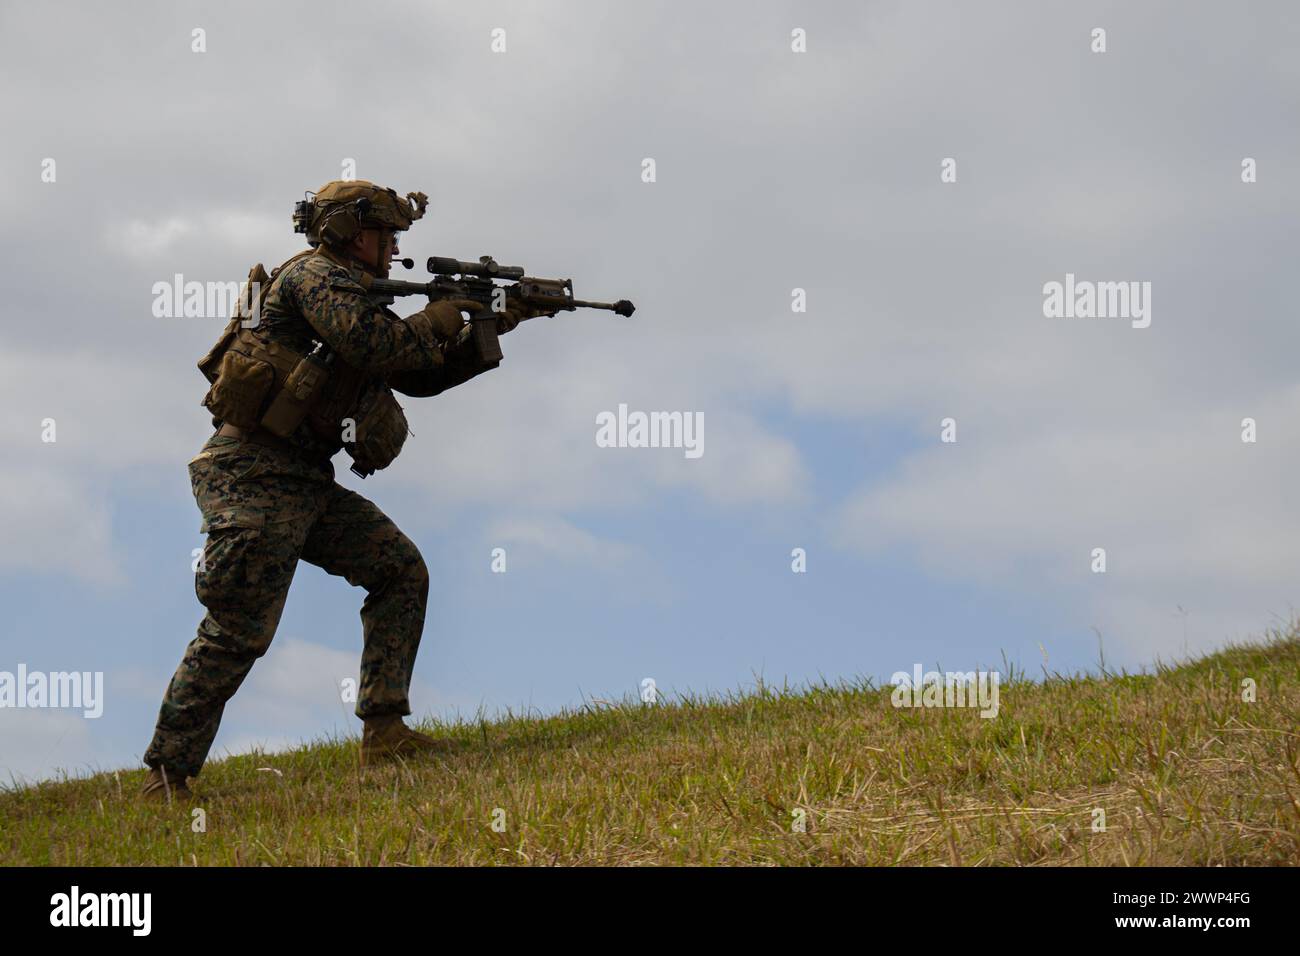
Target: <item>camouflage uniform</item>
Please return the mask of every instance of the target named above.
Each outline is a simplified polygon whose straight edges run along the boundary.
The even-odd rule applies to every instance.
[[[411,714],[407,693],[424,622],[429,584],[428,571],[414,543],[373,503],[336,483],[330,458],[344,446],[341,438],[325,437],[305,423],[279,447],[215,434],[189,464],[192,487],[208,535],[195,589],[207,612],[168,687],[145,763],[195,777],[206,760],[225,706],[274,636],[298,560],[304,560],[367,590],[361,611],[364,639],[356,713],[359,717]],[[414,396],[434,395],[487,369],[470,348],[433,340],[369,298],[344,261],[321,248],[286,266],[271,285],[256,333],[260,339],[306,353],[314,340],[322,340],[335,352],[334,374],[352,379],[352,396],[389,388]]]

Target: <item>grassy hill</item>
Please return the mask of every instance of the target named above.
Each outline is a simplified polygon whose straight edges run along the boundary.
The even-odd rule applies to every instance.
[[[144,771],[130,770],[0,792],[0,861],[6,864],[321,865],[528,864],[993,864],[1194,865],[1293,864],[1300,862],[1300,636],[1294,631],[1151,674],[1002,675],[999,715],[986,720],[973,709],[898,709],[888,689],[864,683],[776,689],[723,698],[594,705],[553,717],[423,727],[459,741],[459,750],[445,757],[361,773],[357,766],[357,738],[320,742],[289,753],[241,756],[209,764],[194,783],[195,803],[149,806],[135,799]],[[1255,682],[1257,700],[1242,700],[1247,677]],[[1098,807],[1105,813],[1105,831],[1093,830]],[[205,830],[198,832],[194,808],[203,809]]]

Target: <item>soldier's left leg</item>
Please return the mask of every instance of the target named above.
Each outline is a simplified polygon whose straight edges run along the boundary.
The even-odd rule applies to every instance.
[[[170,683],[161,706],[153,739],[143,758],[150,767],[164,766],[178,774],[197,776],[213,744],[226,703],[233,696],[256,661],[267,652],[281,616],[301,548],[308,534],[322,482],[302,480],[293,467],[270,449],[214,436],[189,466],[193,491],[208,534],[202,563],[195,576],[195,593],[207,612]]]
[[[411,713],[408,695],[412,672],[424,624],[429,586],[428,570],[415,544],[373,503],[336,483],[302,550],[301,559],[368,591],[361,610],[364,643],[356,708],[357,717],[364,718],[390,714],[405,716]]]

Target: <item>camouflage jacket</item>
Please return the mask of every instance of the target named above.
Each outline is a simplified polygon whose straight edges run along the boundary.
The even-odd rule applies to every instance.
[[[260,321],[254,332],[259,339],[304,355],[313,350],[315,342],[323,342],[333,352],[331,379],[318,407],[317,420],[338,423],[351,416],[366,399],[368,390],[388,388],[413,397],[430,397],[464,382],[494,366],[482,363],[471,341],[459,344],[435,338],[427,340],[393,312],[375,301],[359,283],[359,274],[319,246],[313,253],[288,263],[276,276],[261,307]],[[340,427],[313,428],[309,419],[290,437],[290,443],[313,460],[329,459],[343,447]],[[330,432],[329,438],[321,435],[322,429]]]

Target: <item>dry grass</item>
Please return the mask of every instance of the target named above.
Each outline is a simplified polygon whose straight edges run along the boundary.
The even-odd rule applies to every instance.
[[[323,741],[291,753],[240,756],[208,765],[194,786],[207,831],[194,833],[191,805],[150,806],[135,799],[144,771],[124,771],[0,792],[0,855],[6,864],[111,865],[742,864],[1136,865],[1295,864],[1300,861],[1300,640],[1294,630],[1151,675],[1003,675],[999,716],[986,720],[970,709],[894,709],[888,691],[866,683],[827,685],[647,705],[631,700],[541,719],[519,718],[423,728],[463,742],[455,755],[360,774],[356,739]],[[1242,701],[1242,679],[1257,682],[1257,702]],[[1106,830],[1093,831],[1094,808],[1105,810]],[[504,810],[504,831],[492,828],[494,809]],[[806,815],[806,833],[792,827],[797,809]]]

